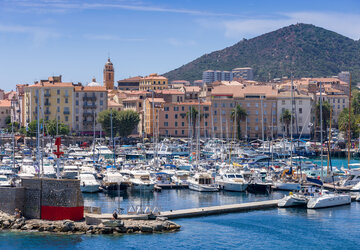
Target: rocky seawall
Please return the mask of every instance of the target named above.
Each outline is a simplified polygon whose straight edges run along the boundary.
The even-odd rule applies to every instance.
[[[180,230],[180,226],[177,224],[164,218],[158,218],[155,220],[112,220],[104,221],[98,225],[87,225],[85,221],[77,222],[68,220],[60,221],[51,221],[35,219],[16,218],[8,214],[0,212],[0,230],[35,232],[44,232],[64,234],[115,234],[138,233],[170,232]]]

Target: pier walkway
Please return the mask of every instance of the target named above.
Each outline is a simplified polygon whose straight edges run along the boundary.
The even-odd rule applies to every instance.
[[[173,210],[162,212],[154,216],[161,217],[166,217],[170,219],[191,217],[213,215],[220,214],[237,212],[264,209],[272,208],[276,208],[279,200],[266,200],[264,201],[252,202],[236,204],[215,206],[207,207],[196,208],[177,210]],[[86,217],[90,219],[101,220],[105,220],[112,219],[112,214],[85,214]],[[147,218],[148,214],[136,214],[132,215],[128,214],[124,214],[119,216],[120,219],[143,219]]]

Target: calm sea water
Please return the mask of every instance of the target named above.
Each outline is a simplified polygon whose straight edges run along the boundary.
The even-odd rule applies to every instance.
[[[358,249],[360,244],[360,203],[354,202],[350,205],[318,210],[311,210],[298,208],[274,209],[195,218],[174,220],[182,226],[181,231],[172,233],[154,234],[139,234],[119,236],[96,236],[78,235],[66,236],[62,235],[0,232],[0,249],[22,249],[32,248],[53,249],[57,248],[70,249],[94,249],[117,248],[140,249],[197,249],[201,248],[214,249],[244,248],[271,249]],[[269,196],[230,192],[208,193],[203,193],[187,190],[164,190],[160,193],[148,194],[142,194],[130,192],[122,192],[120,206],[126,209],[132,205],[156,206],[163,210],[188,208],[224,204],[229,204],[260,200],[281,198],[286,192],[274,192]],[[117,194],[107,195],[100,193],[84,195],[85,205],[97,206],[101,207],[103,212],[111,212],[120,205]],[[340,160],[340,166],[346,161]]]

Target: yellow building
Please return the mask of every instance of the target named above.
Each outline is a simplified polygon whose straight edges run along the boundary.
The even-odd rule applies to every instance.
[[[163,110],[163,106],[165,102],[163,98],[148,98],[144,101],[145,105],[144,104],[145,118],[145,132],[146,136],[150,135],[154,136],[159,135],[159,115],[162,110]]]
[[[40,119],[49,120],[57,120],[69,126],[69,129],[72,130],[73,124],[73,99],[74,87],[72,82],[61,82],[61,76],[57,77],[49,77],[48,80],[42,80],[39,82],[35,82],[35,84],[24,87],[24,118],[25,125],[37,119],[38,113],[40,118]]]
[[[141,78],[139,86],[139,90],[146,90],[144,91],[151,90],[158,90],[167,89],[168,87],[168,80],[166,77],[158,75],[159,74],[153,73],[155,74],[151,74],[148,76]]]

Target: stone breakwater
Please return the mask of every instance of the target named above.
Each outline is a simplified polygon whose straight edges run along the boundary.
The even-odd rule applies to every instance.
[[[177,224],[164,218],[159,218],[155,220],[118,220],[104,221],[98,225],[88,225],[84,222],[76,222],[68,220],[60,221],[51,221],[35,219],[15,218],[15,217],[4,213],[0,213],[0,230],[18,231],[37,232],[46,232],[64,234],[114,234],[137,233],[144,233],[167,232],[178,231],[181,227]]]

